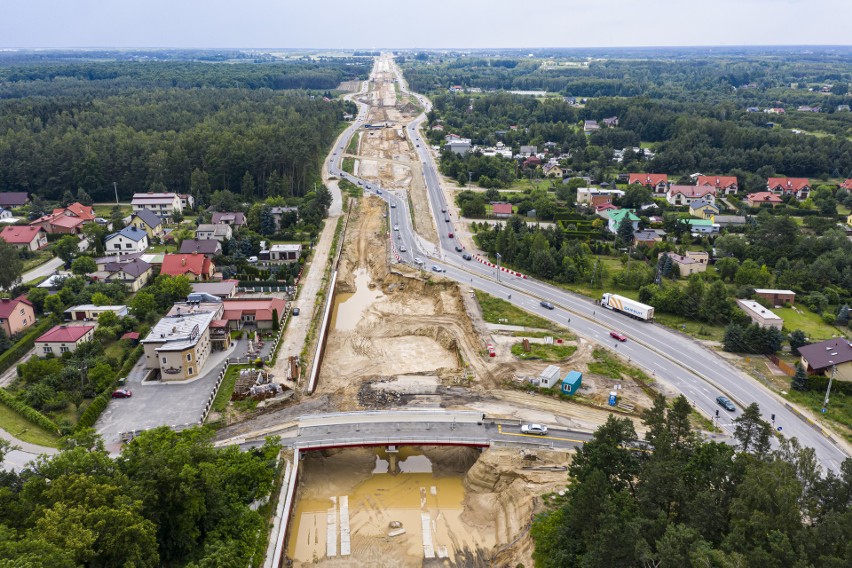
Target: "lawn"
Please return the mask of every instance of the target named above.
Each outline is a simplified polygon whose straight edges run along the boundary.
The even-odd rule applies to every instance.
[[[507,302],[480,291],[476,289],[475,293],[483,314],[484,320],[489,323],[513,325],[541,329],[560,330],[561,328],[552,322],[538,316],[529,313]]]
[[[105,218],[110,219],[112,212],[112,210],[115,206],[115,204],[96,204],[92,206],[96,216]],[[131,205],[127,204],[119,204],[123,215],[126,216],[130,214],[132,210]]]
[[[363,189],[345,179],[341,179],[338,181],[338,185],[342,192],[344,192],[350,196],[357,198],[363,196]]]
[[[354,173],[354,167],[355,159],[350,157],[343,158],[342,169],[346,172],[352,174]]]
[[[670,328],[676,329],[682,332],[697,338],[721,342],[724,339],[725,325],[715,325],[704,322],[697,321],[683,316],[659,312],[655,313],[655,321]]]
[[[240,370],[251,367],[251,365],[233,365],[229,366],[221,385],[211,407],[211,411],[222,413],[227,407],[234,389]]]
[[[645,385],[649,385],[654,381],[639,369],[623,362],[609,351],[601,348],[595,348],[593,351],[594,362],[588,364],[589,372],[597,374],[617,380],[624,379],[626,375]]]
[[[837,432],[841,433],[847,441],[852,442],[852,396],[836,391],[831,393],[829,405],[825,414],[821,413],[822,404],[824,399],[824,391],[797,391],[790,389],[785,397],[803,407],[810,409],[812,413],[825,419]]]
[[[351,138],[346,150],[346,153],[351,154],[357,154],[358,146],[360,137],[360,133],[355,132]]]
[[[54,258],[54,254],[48,250],[40,250],[34,252],[34,258],[23,259],[23,265],[22,272],[27,272]]]
[[[523,343],[516,343],[511,348],[512,354],[521,359],[528,360],[541,360],[549,362],[556,362],[561,361],[572,355],[576,352],[577,347],[572,345],[541,344],[534,343],[530,344],[530,351],[526,353],[523,349]]]
[[[0,404],[0,427],[19,440],[29,443],[50,447],[56,447],[58,442],[58,437],[43,429],[27,420],[15,412],[4,404]]]
[[[844,330],[825,323],[819,314],[815,314],[806,308],[794,308],[774,308],[773,311],[784,320],[784,327],[786,331],[802,330],[811,341],[818,341],[828,339],[841,335],[848,337],[851,336],[848,328]]]

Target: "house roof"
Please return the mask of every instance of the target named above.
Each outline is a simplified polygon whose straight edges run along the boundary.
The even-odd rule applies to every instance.
[[[270,252],[301,252],[302,248],[301,244],[295,243],[297,244],[273,244],[270,249]]]
[[[790,290],[774,289],[754,289],[754,292],[759,294],[763,293],[764,294],[779,294],[796,295],[795,291]]]
[[[673,196],[679,193],[689,198],[702,198],[708,195],[712,195],[715,196],[717,191],[715,187],[711,186],[672,185],[671,185],[669,189],[669,195]]]
[[[28,200],[28,196],[27,192],[0,192],[0,206],[9,208],[24,205]]]
[[[139,332],[130,331],[123,334],[121,337],[122,340],[127,339],[134,340],[138,340],[140,336]]]
[[[167,193],[157,193],[152,192],[148,193],[135,193],[132,200],[131,205],[161,204],[159,203],[166,204],[173,203],[176,199],[180,200],[177,194],[171,192]]]
[[[786,191],[799,191],[804,188],[811,187],[808,178],[791,178],[781,177],[779,178],[768,178],[767,182],[767,186],[771,189],[779,188]]]
[[[778,196],[770,192],[755,192],[757,193],[747,194],[747,200],[754,202],[781,203],[784,201]]]
[[[629,173],[628,183],[631,185],[637,183],[644,185],[650,185],[655,186],[662,182],[663,183],[668,183],[668,178],[667,174],[636,173]]]
[[[813,369],[826,369],[834,364],[838,365],[852,361],[852,344],[847,340],[843,338],[837,338],[799,347],[799,352]]]
[[[244,225],[246,221],[244,213],[240,212],[213,212],[211,221],[213,224],[226,223],[237,225]]]
[[[154,229],[163,224],[159,216],[147,209],[141,209],[133,215],[138,218],[142,221],[152,229]]]
[[[273,317],[273,310],[277,310],[278,316],[282,316],[286,305],[286,301],[282,299],[274,298],[230,299],[226,297],[223,301],[224,313],[222,317],[230,321],[241,319],[244,313],[254,313],[256,321],[270,321]]]
[[[214,239],[186,239],[182,241],[179,253],[189,254],[195,252],[202,254],[209,254],[213,255],[221,253],[221,243]]]
[[[694,226],[713,226],[713,221],[706,219],[688,219],[687,224]]]
[[[668,253],[660,253],[660,255],[667,254],[672,260],[678,264],[688,265],[693,264],[697,264],[698,261],[688,256],[679,255],[675,253],[670,252]]]
[[[110,262],[106,264],[104,270],[111,273],[125,272],[127,274],[136,278],[146,273],[151,268],[151,264],[138,258],[136,258],[127,262]]]
[[[634,231],[634,239],[642,241],[654,241],[660,237],[655,231],[649,230],[645,230],[641,231]]]
[[[155,349],[157,352],[166,351],[181,351],[195,345],[203,335],[216,314],[212,311],[181,315],[165,316],[153,327],[142,343],[162,344]],[[194,333],[197,327],[198,332]]]
[[[851,178],[844,180],[845,181],[840,184],[840,187],[848,190],[852,190],[852,178]]]
[[[115,233],[111,234],[106,237],[105,242],[117,237],[121,236],[133,241],[138,242],[147,237],[147,232],[134,226],[128,226]]]
[[[88,221],[94,220],[95,216],[93,208],[82,204],[78,202],[75,202],[62,209],[57,210],[66,214],[69,212],[75,216]],[[57,209],[53,212],[56,213]]]
[[[220,282],[195,282],[190,284],[194,293],[205,293],[217,296],[228,296],[234,292],[238,284],[238,280],[232,279],[228,279]]]
[[[512,204],[508,203],[493,203],[492,205],[494,214],[512,214],[513,210]]]
[[[0,319],[7,319],[17,307],[21,302],[31,307],[34,305],[24,296],[22,295],[14,299],[4,298],[0,300]]]
[[[722,189],[738,184],[736,176],[710,176],[700,175],[697,178],[696,186],[702,186],[707,185],[715,187],[717,189]]]
[[[173,276],[191,273],[198,275],[209,274],[212,264],[209,258],[202,254],[165,254],[160,273]]]
[[[713,203],[703,198],[698,200],[691,203],[690,208],[695,210],[700,209],[704,207],[710,207],[715,208],[718,212],[719,207]]]
[[[83,325],[77,326],[57,325],[35,340],[38,343],[76,343],[90,331],[94,329],[94,325]]]
[[[609,218],[614,221],[618,224],[620,224],[625,216],[629,217],[630,221],[638,221],[641,219],[628,209],[617,209],[619,210],[610,211],[608,214]]]
[[[4,227],[0,233],[0,238],[11,244],[27,244],[33,241],[33,240],[39,232],[43,232],[42,228],[38,226],[22,226],[15,225]]]

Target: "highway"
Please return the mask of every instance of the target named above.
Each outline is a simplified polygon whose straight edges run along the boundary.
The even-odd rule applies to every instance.
[[[429,243],[414,232],[406,197],[340,171],[341,151],[331,158],[330,171],[365,188],[365,192],[379,196],[388,202],[393,250],[401,262],[429,270],[435,267],[446,277],[506,300],[517,306],[569,328],[579,335],[611,348],[630,363],[646,369],[649,374],[687,397],[696,409],[712,419],[719,413],[717,426],[727,435],[733,435],[733,419],[749,404],[756,401],[767,421],[774,415],[773,426],[780,435],[798,438],[804,445],[813,447],[824,468],[837,472],[841,463],[848,455],[845,449],[825,431],[808,424],[786,407],[783,399],[734,366],[716,353],[687,336],[658,324],[639,321],[603,308],[596,302],[532,278],[514,276],[475,260],[465,260],[456,248],[458,242],[450,236],[455,229],[447,211],[435,164],[426,141],[421,138],[418,129],[432,105],[424,96],[410,92],[398,68],[393,66],[401,90],[414,96],[424,105],[425,111],[406,127],[408,135],[421,162],[429,198],[439,237],[439,243]],[[733,413],[718,406],[715,399],[720,393],[728,396],[738,407]],[[629,338],[621,344],[610,338],[609,331],[618,331]],[[366,108],[361,108],[360,118],[349,128],[354,132],[362,123]],[[551,310],[540,306],[542,301],[549,301],[556,308]]]

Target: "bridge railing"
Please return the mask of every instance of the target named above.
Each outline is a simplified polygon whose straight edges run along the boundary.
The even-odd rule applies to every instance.
[[[485,437],[456,437],[448,433],[446,436],[424,436],[402,435],[385,437],[381,436],[365,438],[364,437],[356,438],[331,437],[327,438],[310,440],[295,440],[293,447],[302,451],[310,450],[357,446],[424,445],[442,445],[465,446],[487,447],[491,445],[491,441]]]

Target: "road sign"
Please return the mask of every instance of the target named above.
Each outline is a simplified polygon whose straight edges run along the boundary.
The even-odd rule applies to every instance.
[[[822,413],[826,413],[827,411],[827,410],[824,406],[821,410]]]
[[[780,431],[778,432],[782,431],[782,426],[778,426],[777,429],[777,431]]]

